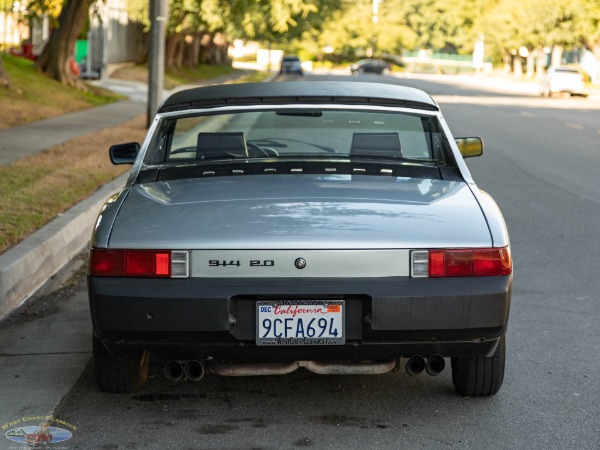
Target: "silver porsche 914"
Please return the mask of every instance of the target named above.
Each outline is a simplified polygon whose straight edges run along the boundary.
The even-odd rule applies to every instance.
[[[511,296],[512,268],[508,234],[501,212],[491,197],[477,188],[462,158],[482,155],[483,141],[476,137],[454,139],[434,99],[420,90],[388,84],[345,82],[281,82],[202,87],[175,93],[162,103],[143,144],[127,143],[110,147],[110,156],[114,164],[133,164],[125,187],[107,201],[99,216],[91,240],[88,287],[93,327],[93,356],[95,377],[102,391],[131,392],[146,382],[150,354],[160,359],[169,380],[199,380],[206,371],[221,375],[283,375],[301,367],[320,374],[381,374],[404,366],[409,374],[440,374],[449,358],[455,389],[464,396],[496,395],[504,380],[505,340]]]

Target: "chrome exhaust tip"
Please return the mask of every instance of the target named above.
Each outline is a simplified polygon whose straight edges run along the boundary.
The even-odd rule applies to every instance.
[[[424,358],[419,355],[412,355],[408,360],[405,365],[405,369],[409,376],[413,376],[417,375],[422,372],[425,368],[426,364]]]
[[[204,365],[202,362],[195,360],[187,361],[183,367],[183,371],[185,375],[186,380],[195,382],[199,381],[203,378],[205,374],[205,370]]]
[[[171,360],[166,363],[164,367],[164,373],[167,379],[174,381],[179,381],[183,378],[184,374],[184,369],[181,363],[175,360]]]
[[[440,374],[444,370],[445,366],[445,359],[441,356],[436,354],[431,356],[427,358],[427,361],[425,367],[426,372],[431,376],[436,376]]]

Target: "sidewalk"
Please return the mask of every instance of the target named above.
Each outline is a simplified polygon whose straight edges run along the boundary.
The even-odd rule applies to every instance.
[[[5,317],[85,248],[89,241],[94,223],[105,200],[126,183],[126,174],[109,183],[88,198],[67,211],[33,234],[24,241],[0,255],[0,320]],[[126,95],[129,99],[52,118],[0,131],[0,165],[7,165],[22,158],[42,151],[80,136],[114,126],[146,113],[147,86],[143,83],[109,79],[93,83]],[[245,71],[208,80],[198,84],[179,86],[176,90],[206,85],[223,83],[244,76]],[[163,95],[168,96],[172,91],[165,91]],[[108,159],[108,142],[105,155]]]
[[[128,100],[124,100],[109,104],[72,113],[0,131],[0,165],[7,165],[24,157],[41,152],[46,149],[83,135],[123,123],[146,112],[146,105]]]

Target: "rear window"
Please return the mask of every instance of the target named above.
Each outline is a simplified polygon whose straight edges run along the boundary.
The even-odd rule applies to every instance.
[[[323,109],[279,109],[273,110],[248,111],[224,114],[200,115],[164,119],[146,157],[146,163],[163,163],[226,158],[227,159],[258,157],[285,158],[293,157],[330,158],[345,158],[360,157],[409,160],[423,160],[445,162],[450,161],[448,144],[436,116],[382,111]]]

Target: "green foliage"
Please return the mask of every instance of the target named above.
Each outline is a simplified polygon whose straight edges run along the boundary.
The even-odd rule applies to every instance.
[[[397,54],[403,50],[411,51],[425,49],[434,51],[470,55],[478,38],[484,36],[487,55],[494,54],[498,60],[506,52],[513,52],[524,46],[531,50],[556,45],[571,47],[586,44],[591,50],[595,46],[600,53],[600,2],[596,0],[512,0],[381,0],[376,24],[372,19],[373,0],[355,0],[343,2],[343,8],[329,15],[321,33],[305,33],[303,40],[307,47],[318,54],[326,47],[334,47],[336,54],[351,58],[362,55],[368,47],[376,54]]]
[[[169,0],[168,32],[189,34],[225,32],[229,40],[239,38],[271,43],[285,50],[317,58],[322,57],[324,48],[333,48],[337,55],[351,59],[364,55],[369,48],[375,54],[398,54],[405,50],[413,51],[420,49],[470,55],[479,36],[485,36],[486,55],[493,54],[498,59],[507,52],[513,52],[523,46],[531,50],[558,45],[569,47],[584,45],[600,54],[600,2],[596,0],[465,0],[380,0],[377,21],[373,20],[373,0]],[[128,0],[128,13],[133,19],[149,27],[148,0]],[[50,11],[55,16],[64,0],[28,0],[28,10],[32,15]]]

